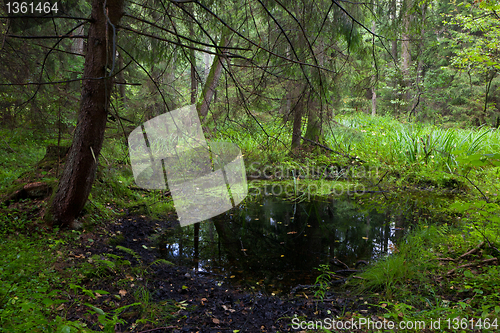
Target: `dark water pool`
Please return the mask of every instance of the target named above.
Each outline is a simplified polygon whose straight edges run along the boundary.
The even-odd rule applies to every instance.
[[[342,197],[298,203],[271,195],[266,195],[262,190],[263,195],[248,197],[238,208],[202,223],[169,231],[161,237],[162,258],[193,268],[197,273],[213,275],[220,283],[239,283],[247,286],[264,287],[268,293],[288,292],[292,287],[301,284],[313,284],[318,273],[314,268],[322,264],[331,263],[335,258],[353,268],[359,260],[371,261],[391,253],[395,248],[396,240],[404,234],[406,228],[414,219],[411,213],[381,211],[375,207],[361,208],[359,204],[360,198]]]

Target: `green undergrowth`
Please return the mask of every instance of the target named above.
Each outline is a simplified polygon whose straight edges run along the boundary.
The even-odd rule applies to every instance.
[[[436,318],[490,320],[500,317],[500,272],[491,259],[500,258],[500,204],[498,184],[500,176],[500,139],[498,131],[486,128],[472,129],[444,129],[433,125],[401,123],[391,118],[356,115],[339,117],[325,128],[325,144],[335,152],[305,146],[292,152],[286,148],[291,140],[291,128],[275,123],[262,123],[264,130],[250,122],[245,130],[234,125],[220,128],[215,140],[230,141],[239,145],[244,155],[250,193],[266,185],[273,191],[277,180],[287,180],[286,186],[276,186],[272,195],[285,195],[296,201],[328,197],[347,193],[366,209],[380,209],[385,205],[397,206],[397,210],[415,210],[420,215],[404,240],[392,247],[392,254],[380,260],[355,279],[349,280],[348,287],[354,286],[362,295],[371,294],[375,306],[380,307],[380,318],[388,320],[422,320],[428,324]],[[87,324],[91,322],[101,329],[109,332],[132,316],[139,318],[136,327],[160,318],[170,319],[168,307],[180,307],[174,303],[160,305],[152,303],[148,290],[135,279],[144,275],[148,268],[132,264],[120,255],[71,255],[71,245],[77,243],[90,249],[95,240],[83,237],[81,231],[51,234],[38,219],[46,207],[46,201],[19,201],[0,208],[1,261],[0,270],[0,327],[6,332],[72,332],[90,330]],[[102,224],[127,213],[160,217],[172,212],[174,208],[168,190],[144,190],[135,185],[124,138],[105,140],[93,189],[80,219],[84,230],[99,230]],[[0,148],[8,153],[1,155],[2,171],[0,184],[3,193],[19,177],[43,157],[46,145],[54,141],[41,141],[20,132],[5,137]],[[68,314],[76,309],[91,316],[88,322],[68,320]],[[382,192],[376,199],[368,199],[360,194],[367,191]],[[106,288],[89,281],[108,281],[110,288]],[[471,255],[461,256],[482,243],[481,247]],[[400,199],[409,194],[409,200]],[[400,198],[391,201],[391,195]]]
[[[104,143],[94,184],[88,201],[81,215],[78,219],[81,224],[88,226],[104,220],[108,220],[127,213],[148,215],[155,217],[165,216],[174,210],[172,199],[165,190],[148,190],[137,187],[135,183],[130,165],[127,146],[123,138],[115,139],[109,138]],[[0,195],[3,200],[29,183],[38,182],[43,182],[49,185],[54,191],[57,187],[57,179],[62,173],[64,165],[51,160],[44,162],[43,167],[39,167],[40,162],[45,155],[48,145],[57,145],[57,140],[50,138],[45,138],[19,130],[13,133],[7,138],[2,141],[6,147],[0,145],[0,149],[5,150],[15,149],[11,154],[2,154],[0,173]],[[13,230],[24,228],[19,223],[15,221],[16,229],[8,226],[15,223],[9,218],[10,210],[4,216],[6,221],[3,229]],[[45,209],[48,201],[35,204],[39,211]],[[61,140],[59,144],[71,145],[67,140]],[[15,207],[10,207],[15,211]]]
[[[65,292],[61,288],[63,278],[54,269],[54,263],[57,257],[55,250],[61,242],[50,237],[46,239],[35,239],[22,236],[5,238],[0,243],[0,332],[39,332],[74,331],[84,327],[79,323],[73,323],[64,319],[64,314],[58,310],[66,301]]]
[[[441,126],[421,123],[402,123],[390,117],[380,116],[373,117],[362,114],[345,116],[337,116],[335,120],[326,124],[324,132],[326,145],[330,150],[323,149],[319,150],[305,143],[302,149],[292,151],[288,148],[291,141],[291,126],[273,122],[262,122],[260,126],[248,121],[242,121],[244,126],[231,124],[219,127],[215,140],[230,141],[238,144],[244,154],[247,176],[251,179],[290,180],[297,177],[320,180],[349,180],[355,178],[366,185],[375,184],[380,180],[392,186],[413,186],[444,189],[463,192],[476,191],[477,184],[493,195],[498,195],[495,185],[498,181],[499,167],[492,165],[474,165],[471,161],[485,158],[498,159],[495,155],[500,149],[500,134],[498,130],[485,127],[475,129],[445,128]],[[489,177],[482,177],[485,173],[489,173]]]
[[[484,238],[480,233],[469,230],[468,226],[459,224],[455,226],[443,225],[422,225],[409,235],[394,249],[394,253],[381,260],[360,275],[363,280],[352,281],[357,287],[359,292],[365,295],[373,292],[385,319],[395,321],[425,321],[428,328],[431,321],[463,319],[467,322],[497,322],[500,326],[500,295],[498,291],[500,286],[499,264],[480,264],[498,256],[497,249],[499,245],[498,239],[492,240],[492,247],[483,245],[480,250],[468,256],[462,256],[482,244]],[[482,331],[493,332],[498,331],[492,327],[488,331],[484,325]]]
[[[377,315],[370,318],[376,321],[389,321],[398,325],[402,323],[418,323],[427,329],[400,329],[396,331],[407,332],[421,331],[426,332],[442,331],[451,332],[497,332],[500,327],[500,251],[500,204],[462,197],[460,198],[439,200],[426,198],[418,206],[423,207],[427,206],[429,210],[420,212],[417,219],[404,238],[389,247],[392,252],[375,262],[354,278],[350,278],[343,288],[367,300],[371,306],[378,308]],[[323,273],[318,277],[315,295],[320,301],[330,287],[330,266],[324,265],[318,268]],[[431,329],[431,325],[441,320],[441,329]],[[362,313],[349,315],[358,319],[363,317]],[[351,317],[339,316],[335,320],[347,320]],[[383,205],[375,200],[372,204]],[[364,203],[368,208],[374,205]],[[434,202],[434,206],[429,206],[429,202]]]
[[[365,303],[377,309],[377,314],[368,317],[362,313],[342,313],[331,318],[339,322],[352,320],[366,323],[368,319],[373,324],[371,332],[497,332],[500,327],[500,269],[498,265],[499,251],[498,226],[483,226],[482,230],[470,227],[469,221],[460,221],[454,224],[431,225],[420,223],[397,244],[392,246],[392,252],[346,282],[342,288],[344,292],[353,293],[360,299],[366,299]],[[331,288],[330,284],[333,269],[328,265],[322,265],[317,269],[321,272],[316,281],[315,297],[320,301]],[[395,329],[379,329],[388,325],[394,325]],[[408,324],[417,325],[410,329],[403,328]],[[322,332],[337,332],[325,328]],[[320,318],[303,318],[306,321]],[[491,237],[486,240],[484,232]],[[440,327],[436,326],[439,321]]]
[[[147,286],[146,276],[153,265],[171,265],[166,260],[158,260],[146,266],[138,254],[132,250],[121,246],[114,246],[119,254],[105,253],[101,255],[91,253],[95,240],[78,230],[60,232],[56,230],[51,232],[12,235],[3,238],[0,242],[0,332],[91,332],[98,331],[111,332],[122,331],[126,328],[139,329],[148,325],[166,325],[176,317],[173,313],[184,307],[173,301],[166,301],[161,304],[153,302]],[[87,244],[88,252],[78,254],[74,252],[74,247],[79,248]],[[129,254],[138,262],[133,265],[125,258]]]
[[[0,191],[12,185],[12,184],[22,173],[32,169],[35,164],[43,157],[45,151],[44,147],[40,143],[39,137],[29,130],[17,129],[13,131],[4,129],[0,130],[0,135],[2,138],[0,141]]]
[[[105,216],[110,217],[129,213],[133,214],[146,215],[153,217],[163,217],[175,210],[168,190],[149,190],[138,187],[135,182],[130,164],[128,152],[128,148],[122,137],[118,139],[110,139],[105,142],[101,154],[102,156],[93,189],[91,193],[90,199],[91,205],[87,204],[88,209],[93,212],[96,216]]]

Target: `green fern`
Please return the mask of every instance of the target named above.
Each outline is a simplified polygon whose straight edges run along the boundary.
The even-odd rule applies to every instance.
[[[141,261],[142,258],[133,250],[119,245],[117,245],[116,248],[117,249],[127,253],[133,256],[136,260]]]

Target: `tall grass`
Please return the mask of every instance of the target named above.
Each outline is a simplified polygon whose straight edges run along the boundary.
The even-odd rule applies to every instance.
[[[488,153],[500,151],[500,135],[498,130],[483,127],[475,129],[446,129],[431,125],[419,123],[400,123],[392,118],[384,117],[371,117],[364,115],[337,118],[340,126],[329,127],[327,133],[327,140],[329,144],[339,149],[359,155],[364,160],[389,164],[400,165],[430,164],[445,169],[453,169],[456,165],[456,157],[463,154],[468,155],[476,153]]]
[[[407,123],[401,122],[391,117],[383,116],[372,117],[364,114],[357,114],[345,116],[337,116],[334,121],[324,124],[325,144],[334,150],[350,156],[356,156],[374,166],[385,166],[416,171],[423,169],[453,171],[457,168],[457,158],[477,153],[494,153],[500,151],[500,134],[498,130],[484,127],[468,129],[438,127],[434,125],[421,123]],[[257,161],[263,164],[286,163],[293,159],[289,153],[292,133],[291,125],[284,125],[280,122],[264,122],[258,125],[251,119],[241,120],[238,124],[230,123],[218,128],[214,137],[206,139],[213,140],[230,141],[239,145],[245,156],[245,161],[250,163]],[[319,162],[323,154],[310,156]],[[328,158],[332,162],[339,155],[333,154]],[[307,120],[304,119],[304,128]],[[321,163],[325,162],[323,158]]]

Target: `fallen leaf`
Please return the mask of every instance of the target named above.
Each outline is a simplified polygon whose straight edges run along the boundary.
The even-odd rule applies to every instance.
[[[219,324],[220,322],[221,321],[216,318],[212,318],[213,323],[215,324]]]
[[[226,305],[222,305],[222,307],[223,309],[232,313],[236,311],[237,310],[232,309],[231,307]]]

